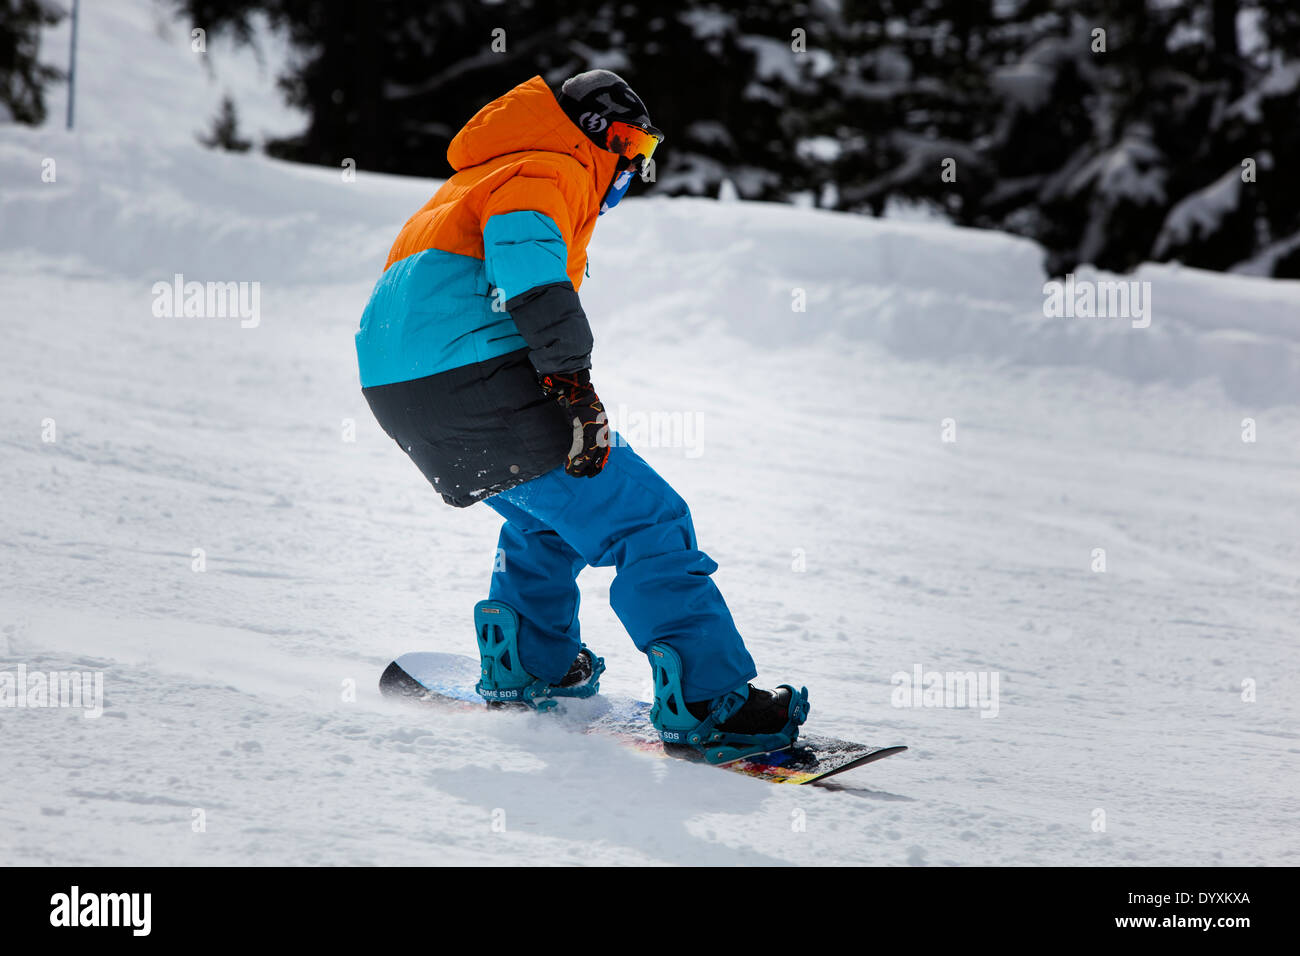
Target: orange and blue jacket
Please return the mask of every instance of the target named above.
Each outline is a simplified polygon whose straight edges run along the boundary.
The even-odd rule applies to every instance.
[[[385,270],[372,292],[355,339],[362,387],[371,388],[458,371],[457,379],[477,365],[486,374],[499,358],[523,349],[537,371],[570,371],[589,367],[593,337],[577,296],[586,266],[586,252],[604,196],[616,172],[617,156],[595,146],[566,115],[541,76],[532,78],[481,109],[452,140],[446,156],[456,173],[408,220],[391,248]]]

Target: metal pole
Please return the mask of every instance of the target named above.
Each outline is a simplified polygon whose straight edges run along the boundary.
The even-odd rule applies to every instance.
[[[76,68],[76,56],[78,25],[79,0],[73,0],[71,19],[71,31],[68,78],[68,93],[66,126],[68,130],[73,129]]]

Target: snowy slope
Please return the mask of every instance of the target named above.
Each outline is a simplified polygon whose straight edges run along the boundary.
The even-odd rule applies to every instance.
[[[81,132],[0,130],[0,670],[101,670],[106,713],[0,709],[8,773],[0,777],[0,863],[667,863],[1098,864],[1297,863],[1297,658],[1300,286],[1148,266],[1156,310],[1148,330],[1121,320],[1045,319],[1038,249],[1008,236],[743,203],[630,199],[599,225],[583,296],[596,329],[595,380],[637,447],[691,501],[702,544],[723,566],[717,577],[767,681],[807,683],[817,731],[912,746],[911,752],[845,776],[843,792],[774,787],[573,737],[538,719],[462,713],[434,719],[381,701],[373,684],[391,656],[414,649],[472,652],[469,608],[486,591],[498,521],[487,508],[447,509],[373,422],[358,391],[350,335],[394,233],[437,183],[302,167],[199,150],[187,138],[104,127]],[[180,272],[189,280],[261,282],[260,322],[154,316],[152,286]],[[891,707],[891,675],[913,669],[997,673],[999,710]],[[608,658],[610,691],[644,696],[649,672],[607,608],[608,570],[583,575],[585,638]],[[147,3],[131,8],[100,42],[144,43]],[[696,430],[666,442],[640,424],[646,414],[679,415]],[[171,80],[182,100],[211,85],[202,71],[177,66]],[[85,96],[133,102],[128,78]],[[41,182],[42,159],[53,157],[59,178]],[[807,312],[791,311],[793,289],[806,290]],[[1106,572],[1091,571],[1094,548],[1106,549]],[[1242,419],[1254,419],[1257,441],[1242,442]],[[957,441],[941,441],[941,420],[953,419]]]
[[[286,104],[274,88],[278,70],[291,54],[286,37],[264,28],[257,32],[255,49],[240,46],[224,35],[204,35],[203,49],[195,50],[194,25],[174,19],[175,5],[167,0],[114,0],[110,2],[84,2],[80,6],[74,111],[75,128],[84,132],[108,132],[149,142],[194,142],[195,134],[207,132],[224,96],[229,95],[236,105],[240,135],[257,143],[299,132],[306,124],[306,115]],[[68,17],[42,35],[41,59],[63,71],[68,69],[71,21]],[[67,113],[67,86],[60,84],[47,88],[48,124],[62,129]],[[70,11],[70,1],[59,4]]]

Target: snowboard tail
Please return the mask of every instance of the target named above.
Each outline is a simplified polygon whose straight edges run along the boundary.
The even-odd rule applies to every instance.
[[[812,784],[906,750],[905,746],[874,746],[812,734],[801,734],[791,748],[717,765],[722,769],[779,784]],[[434,653],[410,653],[390,663],[379,680],[382,695],[418,704],[479,710],[488,705],[498,709],[526,709],[522,704],[487,704],[473,689],[480,672],[478,661],[461,655]],[[704,762],[702,755],[691,746],[663,744],[649,719],[651,704],[629,698],[603,695],[584,699],[565,699],[554,718],[577,732],[607,736],[630,748],[653,754]]]

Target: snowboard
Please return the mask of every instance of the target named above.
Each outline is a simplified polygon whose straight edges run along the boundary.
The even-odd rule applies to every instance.
[[[873,746],[802,732],[791,748],[719,765],[720,769],[779,784],[816,784],[826,779],[906,750],[906,746]],[[479,660],[461,655],[427,652],[405,654],[391,663],[380,678],[380,691],[384,696],[421,704],[468,709],[483,709],[487,704],[473,689],[480,676]],[[679,757],[703,762],[703,758],[692,748],[677,748],[670,754],[649,721],[650,703],[629,698],[599,694],[587,699],[559,698],[557,711],[547,714],[575,731],[611,737],[629,748],[661,756]],[[500,709],[523,709],[513,706]]]

